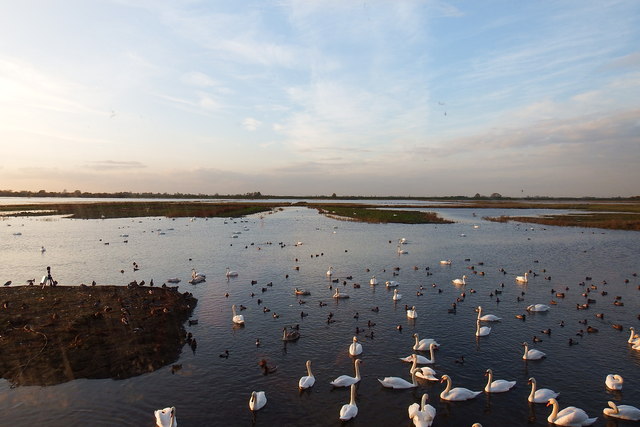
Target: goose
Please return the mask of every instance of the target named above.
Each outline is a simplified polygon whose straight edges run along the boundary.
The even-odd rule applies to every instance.
[[[390,280],[392,281],[387,281],[385,282],[385,286],[388,288],[394,288],[399,286],[399,282],[398,281]]]
[[[523,283],[527,283],[528,281],[528,273],[526,272],[525,271],[524,276],[517,276],[515,279],[516,282]]]
[[[522,357],[522,359],[527,360],[538,360],[543,358],[547,356],[545,353],[539,350],[535,349],[531,349],[531,351],[528,347],[528,343],[527,342],[523,342],[524,349],[524,353]]]
[[[356,359],[354,363],[355,377],[353,377],[346,375],[341,375],[329,383],[335,387],[348,387],[357,383],[361,380],[359,366],[363,359]]]
[[[267,400],[266,395],[264,391],[252,391],[251,396],[249,402],[249,407],[251,411],[258,411],[266,405]]]
[[[586,412],[582,409],[570,406],[558,412],[558,402],[554,397],[548,400],[547,406],[553,405],[553,409],[552,412],[547,419],[549,423],[564,426],[588,426],[594,423],[597,419],[597,417],[593,418],[589,418]]]
[[[413,361],[412,367],[409,372],[415,371],[416,377],[430,381],[438,381],[439,379],[435,376],[436,372],[432,368],[428,367],[423,367],[417,368],[418,361],[417,360],[418,355],[414,354],[412,355]]]
[[[356,404],[356,385],[351,383],[350,398],[350,403],[342,406],[340,410],[340,420],[345,421],[349,420],[357,416],[358,412],[358,408]]]
[[[326,276],[331,277],[332,275],[333,268],[334,267],[330,266],[328,271],[326,272]]]
[[[443,375],[440,381],[444,382],[446,381],[447,385],[444,391],[441,392],[440,396],[442,400],[453,401],[462,401],[472,399],[483,392],[480,391],[472,391],[466,388],[457,387],[452,389],[451,388],[452,381],[448,375]]]
[[[244,319],[243,315],[236,314],[236,308],[235,303],[233,306],[232,304],[232,309],[233,315],[232,319],[233,323],[240,325],[244,325],[245,322]]]
[[[493,380],[493,373],[491,369],[486,369],[485,376],[489,377],[486,385],[484,391],[490,393],[496,393],[509,391],[516,383],[516,381],[510,381],[499,379],[501,380]]]
[[[476,325],[476,331],[475,335],[478,337],[482,336],[486,336],[490,334],[492,328],[490,327],[482,326],[481,328],[480,324],[480,320],[477,320]]]
[[[334,294],[333,293],[333,298],[340,299],[344,299],[349,298],[349,295],[345,293],[341,293],[337,287]]]
[[[635,331],[634,327],[630,327],[630,336],[628,340],[628,343],[633,344],[639,344],[640,342],[640,337]]]
[[[618,374],[608,374],[606,377],[605,382],[607,389],[614,390],[622,390],[623,384],[623,377]]]
[[[354,336],[352,342],[349,347],[349,354],[352,356],[357,356],[361,354],[363,350],[361,345],[358,341],[357,337],[355,336]]]
[[[490,314],[482,315],[482,307],[478,305],[478,320],[483,321],[499,321],[502,319],[492,314]]]
[[[441,260],[439,263],[442,265],[451,265],[452,261],[450,260]]]
[[[410,319],[416,319],[418,316],[415,306],[412,307],[412,308],[406,311],[407,317]]]
[[[232,277],[236,277],[238,276],[238,272],[229,269],[231,268],[227,267],[226,268],[226,272],[225,274],[227,278]]]
[[[421,340],[420,341],[418,333],[414,333],[413,337],[415,338],[415,343],[412,350],[425,351],[430,348],[431,343],[435,344],[436,348],[440,346],[439,345],[435,340],[435,339],[430,338],[426,338]]]
[[[421,399],[421,404],[415,403],[411,404],[408,408],[408,413],[409,417],[413,422],[415,427],[427,427],[431,426],[435,417],[436,413],[436,409],[431,405],[426,403],[428,399],[428,394],[424,393]]]
[[[550,307],[548,305],[542,304],[535,304],[527,306],[526,310],[532,312],[544,312],[548,311]]]
[[[403,295],[399,294],[397,289],[394,289],[393,295],[392,299],[395,301],[401,300],[402,296]]]
[[[163,409],[155,410],[154,413],[156,420],[156,427],[177,427],[177,421],[175,413],[176,412],[175,407],[168,407]]]
[[[560,394],[548,388],[536,389],[537,385],[535,378],[531,377],[528,382],[531,386],[531,392],[528,397],[528,401],[532,403],[547,403],[549,399],[558,397]]]
[[[302,390],[310,388],[314,385],[315,381],[315,378],[312,373],[311,368],[311,360],[307,360],[306,364],[307,374],[306,376],[302,376],[299,381],[299,390]]]
[[[464,275],[463,274],[462,279],[455,278],[457,279],[452,280],[452,283],[455,285],[464,285],[466,284],[465,280],[467,277],[468,276]]]
[[[378,282],[375,276],[372,276],[372,277],[369,282],[369,284],[373,286],[373,285],[377,285],[378,283]]]
[[[608,401],[609,408],[604,408],[603,411],[604,415],[609,417],[616,418],[633,421],[640,421],[640,410],[636,407],[628,405],[616,405],[613,401]]]
[[[430,358],[421,355],[413,354],[408,356],[404,358],[400,358],[403,362],[407,362],[412,363],[414,360],[414,355],[416,360],[417,364],[435,364],[435,354],[434,349],[436,348],[436,344],[432,342],[429,346],[430,354]]]
[[[398,389],[404,389],[413,388],[417,387],[416,376],[416,371],[412,369],[411,376],[411,382],[399,377],[386,377],[383,379],[378,379],[382,386],[387,388]]]

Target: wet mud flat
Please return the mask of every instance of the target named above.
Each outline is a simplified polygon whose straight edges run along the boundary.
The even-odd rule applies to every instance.
[[[198,302],[189,292],[181,293],[174,287],[125,286],[33,286],[5,287],[0,290],[0,376],[10,381],[15,386],[36,385],[41,386],[58,384],[80,378],[98,379],[103,378],[124,379],[159,369],[177,360],[187,339],[184,325]]]

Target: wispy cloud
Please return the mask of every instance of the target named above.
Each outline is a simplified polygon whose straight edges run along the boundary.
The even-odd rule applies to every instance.
[[[119,170],[138,169],[142,168],[146,168],[147,166],[137,161],[125,161],[103,160],[98,161],[92,161],[87,163],[85,167],[94,170],[102,171]]]

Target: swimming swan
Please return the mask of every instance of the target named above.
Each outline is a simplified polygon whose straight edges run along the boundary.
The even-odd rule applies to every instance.
[[[161,410],[153,411],[156,419],[156,427],[177,427],[177,420],[175,414],[175,407],[168,407]]]
[[[378,283],[378,282],[375,276],[372,276],[372,277],[369,282],[370,285],[377,285]]]
[[[334,294],[333,293],[333,298],[340,299],[344,299],[349,298],[349,295],[345,293],[340,293],[339,289],[337,287]]]
[[[412,308],[406,311],[407,317],[410,319],[415,319],[419,316],[418,315],[414,305]]]
[[[349,420],[357,416],[358,412],[358,408],[356,404],[356,385],[352,383],[350,394],[350,403],[342,406],[340,410],[340,420],[345,421]]]
[[[332,266],[328,268],[330,269],[326,272],[326,276],[331,277],[332,275],[333,267]]]
[[[608,401],[609,408],[604,408],[603,411],[604,415],[609,417],[616,418],[633,421],[640,421],[640,410],[636,407],[628,405],[616,405],[613,401]]]
[[[349,354],[352,356],[357,356],[361,354],[363,350],[361,345],[358,341],[357,337],[355,335],[353,338],[353,342],[350,344],[349,349]]]
[[[335,387],[348,387],[359,382],[361,379],[360,373],[359,366],[363,359],[356,359],[354,362],[355,378],[347,375],[341,375],[329,383]]]
[[[413,362],[415,357],[417,364],[435,364],[435,353],[434,351],[437,345],[434,341],[429,344],[430,359],[424,356],[415,354],[410,355],[404,358],[399,359],[405,362]]]
[[[480,324],[480,320],[478,319],[476,323],[476,332],[475,334],[477,337],[489,335],[491,331],[491,327],[482,326],[481,328]]]
[[[232,304],[232,309],[233,315],[232,319],[233,323],[240,325],[244,325],[245,322],[244,319],[243,315],[240,315],[236,314],[236,308],[235,303],[233,306]]]
[[[311,360],[307,360],[306,364],[307,374],[307,375],[300,378],[299,383],[299,390],[302,390],[307,389],[313,386],[315,382],[315,378],[312,373],[311,368]]]
[[[238,275],[239,274],[235,271],[230,270],[230,268],[228,267],[226,267],[226,274],[225,274],[227,278],[232,277],[237,277]]]
[[[539,350],[535,349],[530,349],[528,348],[528,344],[527,342],[523,342],[524,349],[524,353],[522,357],[522,359],[527,360],[538,360],[543,358],[547,355],[545,353]]]
[[[485,376],[489,377],[486,385],[484,391],[490,393],[496,393],[509,391],[516,383],[516,381],[508,381],[500,379],[501,380],[493,380],[493,374],[491,369],[486,369]]]
[[[385,388],[402,389],[414,388],[418,385],[416,381],[416,372],[415,370],[411,372],[411,378],[412,382],[408,382],[408,381],[402,378],[398,377],[386,377],[382,380],[378,379],[378,380]]]
[[[436,372],[432,368],[428,367],[423,367],[417,368],[417,355],[413,353],[413,362],[412,367],[410,370],[410,372],[416,371],[415,372],[416,377],[430,381],[440,381],[436,376]]]
[[[428,399],[428,394],[426,393],[422,396],[420,404],[416,403],[411,404],[408,408],[408,413],[409,417],[413,422],[415,427],[427,427],[431,426],[435,417],[436,413],[436,409],[431,405],[426,403]]]
[[[468,276],[464,275],[463,274],[462,279],[456,279],[452,280],[452,283],[455,285],[464,285],[466,284],[465,280],[467,277]]]
[[[537,386],[535,378],[531,377],[528,381],[529,384],[531,384],[531,392],[528,397],[528,401],[532,403],[547,403],[549,399],[558,397],[560,394],[548,388],[536,389]]]
[[[517,276],[515,279],[516,282],[523,283],[527,283],[528,281],[528,273],[526,272],[525,271],[524,276]]]
[[[490,314],[482,315],[482,307],[478,305],[478,320],[483,321],[499,321],[502,319],[492,314]]]
[[[548,305],[542,304],[536,304],[532,305],[529,305],[526,309],[527,311],[534,312],[543,312],[548,311],[550,307]]]
[[[266,395],[264,391],[252,391],[251,396],[249,402],[249,406],[251,411],[255,411],[259,410],[265,406],[267,401]]]
[[[451,401],[462,401],[472,399],[483,392],[480,391],[472,391],[466,388],[462,388],[458,387],[451,389],[451,385],[452,383],[450,377],[447,375],[443,375],[440,381],[445,382],[446,381],[447,385],[444,391],[442,391],[440,395],[441,399]]]
[[[435,344],[436,348],[440,346],[439,345],[435,340],[431,338],[427,338],[420,340],[419,341],[419,337],[418,333],[414,333],[415,343],[412,350],[425,351],[430,348],[430,344],[433,343]]]
[[[594,423],[597,419],[597,417],[593,418],[589,418],[585,411],[577,407],[570,406],[558,412],[558,402],[554,397],[548,400],[547,406],[553,405],[553,409],[552,412],[547,419],[549,423],[564,426],[588,426]]]
[[[607,389],[614,390],[622,390],[624,380],[623,379],[619,374],[608,374],[606,377],[605,382]]]
[[[402,295],[398,293],[398,289],[394,289],[392,300],[397,301],[401,299],[402,297]]]
[[[640,337],[639,335],[635,333],[635,331],[634,327],[630,327],[630,336],[628,340],[628,343],[636,345],[636,344],[640,344]]]

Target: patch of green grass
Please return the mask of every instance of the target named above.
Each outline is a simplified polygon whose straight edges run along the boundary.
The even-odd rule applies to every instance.
[[[574,214],[554,215],[547,215],[539,217],[506,216],[494,217],[484,217],[483,219],[496,222],[506,222],[513,221],[555,226],[565,226],[596,228],[622,230],[640,231],[640,214],[626,213],[578,213]]]
[[[316,205],[314,206],[320,213],[337,219],[373,223],[392,223],[415,224],[448,224],[453,222],[439,217],[434,212],[426,212],[399,210],[383,210],[368,206],[356,205]]]

